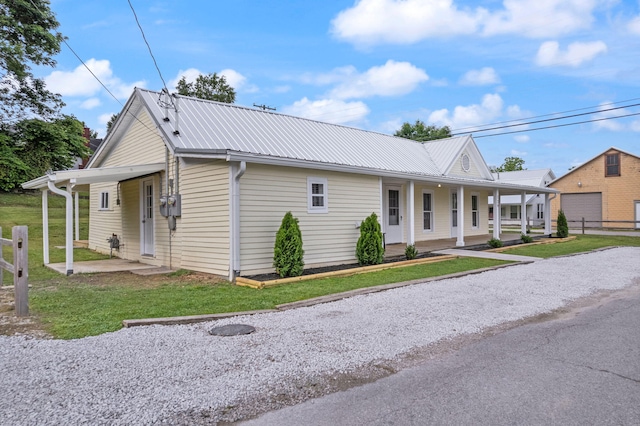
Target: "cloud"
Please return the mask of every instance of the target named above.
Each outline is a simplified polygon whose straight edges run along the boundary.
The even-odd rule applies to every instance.
[[[461,85],[476,86],[495,84],[501,82],[499,77],[493,68],[489,67],[485,67],[479,70],[470,70],[461,78],[460,83]]]
[[[536,64],[540,66],[567,66],[576,67],[585,62],[592,60],[598,55],[607,52],[607,46],[604,42],[600,41],[586,43],[576,42],[569,44],[566,51],[561,51],[558,41],[549,41],[543,43],[539,49],[536,58]]]
[[[627,28],[631,33],[636,35],[640,35],[640,16],[633,18],[627,25]]]
[[[598,119],[601,121],[594,121],[593,125],[596,130],[607,130],[617,132],[628,130],[621,121],[609,118],[628,114],[631,112],[626,109],[618,109],[611,111],[605,111],[612,107],[613,102],[604,102],[599,105],[600,112],[594,115],[594,119]]]
[[[467,106],[456,106],[452,113],[447,109],[441,109],[432,112],[426,121],[440,126],[447,125],[453,130],[482,125],[490,122],[503,115],[503,101],[499,94],[488,94],[483,97],[481,104],[474,104]]]
[[[286,114],[311,119],[338,124],[354,123],[360,121],[369,114],[370,110],[363,102],[346,102],[341,100],[331,99],[327,99],[312,101],[305,97],[299,101],[297,101],[292,105],[283,107],[281,111]]]
[[[97,98],[89,98],[80,104],[80,108],[89,110],[99,106],[101,105],[101,101]]]
[[[258,86],[247,84],[247,78],[238,72],[232,69],[225,69],[216,73],[220,76],[225,76],[227,84],[234,88],[235,92],[244,92],[253,93],[258,91]],[[185,70],[179,70],[175,78],[169,81],[169,87],[173,90],[177,90],[177,85],[183,76],[188,84],[195,82],[198,76],[209,74],[203,72],[196,68],[189,68]]]
[[[516,142],[524,144],[524,143],[528,143],[530,140],[530,136],[526,135],[518,135],[514,137],[514,139]]]
[[[513,149],[510,152],[510,153],[512,156],[523,157],[528,155],[529,154],[525,151],[521,151]]]
[[[421,0],[358,0],[355,5],[342,11],[332,20],[330,31],[336,38],[365,47],[381,43],[396,44],[411,44],[427,39],[477,34],[485,36],[506,35],[511,34],[522,37],[537,38],[554,37],[589,28],[594,21],[593,12],[598,5],[598,0],[504,0],[501,8],[491,11],[485,8],[478,7],[474,9],[458,5],[452,0],[425,1]]]
[[[113,115],[117,113],[111,112],[109,113],[101,114],[98,118],[98,122],[102,125],[106,126],[106,125],[110,120]]]
[[[365,98],[375,96],[397,96],[404,95],[413,91],[420,83],[428,80],[429,78],[425,71],[416,67],[408,62],[396,62],[392,60],[388,60],[384,65],[373,67],[361,74],[349,74],[342,83],[332,90],[330,97],[340,99]]]
[[[87,66],[96,77],[93,76],[83,65],[78,66],[72,71],[54,71],[49,75],[45,77],[46,87],[52,92],[61,94],[63,96],[94,96],[103,88],[97,78],[119,99],[127,99],[131,94],[134,87],[145,87],[146,81],[143,80],[128,84],[123,82],[120,78],[114,76],[109,60],[97,60],[93,58],[85,62]]]
[[[175,78],[169,81],[169,86],[171,90],[177,90],[177,84],[184,76],[187,83],[194,83],[198,76],[204,74],[204,73],[199,70],[195,68],[189,68],[185,70],[179,70]]]

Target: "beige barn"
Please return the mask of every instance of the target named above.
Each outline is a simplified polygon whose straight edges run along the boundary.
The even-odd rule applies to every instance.
[[[47,189],[67,196],[67,273],[73,273],[72,232],[72,193],[90,188],[89,249],[109,253],[111,244],[117,237],[120,257],[154,265],[188,269],[225,276],[232,280],[239,276],[272,271],[274,237],[287,210],[298,218],[303,236],[306,267],[354,262],[360,222],[374,211],[380,218],[386,244],[411,244],[420,241],[454,238],[457,246],[465,246],[465,236],[488,235],[488,196],[519,195],[524,205],[527,194],[554,194],[556,190],[495,181],[472,137],[466,136],[421,143],[378,133],[232,105],[140,89],[136,88],[107,137],[84,170],[55,172],[24,184],[25,188],[42,188],[45,217]],[[499,222],[492,236],[499,238]],[[546,231],[551,234],[550,221],[546,220]],[[493,209],[499,211],[499,200]]]
[[[634,228],[640,229],[640,156],[612,147],[599,154],[550,183],[549,187],[559,190],[560,194],[552,200],[552,216],[556,218],[559,209],[563,210],[571,227],[580,227],[583,217],[585,221],[585,227]]]

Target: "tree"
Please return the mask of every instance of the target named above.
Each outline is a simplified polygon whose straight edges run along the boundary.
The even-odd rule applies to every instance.
[[[289,277],[298,276],[302,274],[304,267],[304,262],[303,260],[304,252],[302,244],[302,237],[297,218],[294,218],[291,212],[287,212],[284,217],[277,233],[274,248],[273,266],[280,277]]]
[[[2,187],[0,189],[7,191],[18,188],[21,183],[43,175],[50,170],[63,170],[72,166],[78,158],[87,157],[90,153],[85,144],[86,140],[83,136],[84,125],[73,116],[63,116],[52,121],[45,121],[38,119],[28,119],[20,121],[12,125],[6,125],[0,128],[0,150],[2,158],[2,166],[6,162],[15,163],[10,167],[4,168],[0,179]]]
[[[180,95],[189,96],[209,100],[227,103],[234,103],[236,95],[235,90],[231,86],[227,84],[225,75],[218,76],[217,73],[207,75],[200,75],[196,78],[195,82],[187,83],[185,75],[180,79],[176,87]]]
[[[356,251],[357,258],[360,265],[373,265],[382,263],[384,254],[384,250],[382,242],[382,234],[380,225],[376,214],[374,212],[361,223],[360,230],[360,236],[357,242]]]
[[[420,120],[416,120],[415,124],[412,125],[406,121],[399,130],[395,132],[394,136],[410,139],[422,142],[451,137],[451,129],[447,126],[439,127],[432,125],[425,125],[425,123]]]
[[[120,114],[121,113],[116,113],[118,114],[113,114],[109,120],[106,124],[106,130],[107,134],[110,132],[113,126],[118,118]]]
[[[526,161],[521,158],[511,156],[513,157],[506,157],[504,162],[501,166],[497,167],[492,167],[491,170],[493,172],[503,172],[514,171],[527,170],[523,166]]]
[[[48,0],[0,0],[0,122],[13,122],[28,116],[35,115],[45,119],[55,116],[64,105],[60,96],[47,90],[43,79],[34,78],[30,66],[55,66],[56,62],[53,58],[60,50],[60,44],[64,38],[57,30],[59,24],[50,8]]]
[[[564,210],[559,210],[558,212],[557,223],[557,230],[556,235],[561,238],[566,238],[569,234],[568,222],[567,221],[566,216],[563,211]]]

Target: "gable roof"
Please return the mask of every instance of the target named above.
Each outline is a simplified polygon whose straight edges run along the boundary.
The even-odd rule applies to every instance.
[[[525,185],[545,187],[551,181],[555,179],[556,177],[554,173],[549,167],[545,169],[524,170],[493,173],[495,179],[500,182],[505,182],[516,183]],[[548,181],[544,181],[548,174],[549,176]]]
[[[547,185],[550,186],[554,183],[561,179],[562,179],[576,171],[587,164],[597,159],[605,154],[610,151],[616,151],[640,159],[640,156],[636,155],[624,150],[611,146],[590,159],[573,168],[563,175],[554,179],[554,180]]]

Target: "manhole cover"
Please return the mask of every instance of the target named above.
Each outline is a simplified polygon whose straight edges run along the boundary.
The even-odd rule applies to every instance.
[[[230,324],[222,326],[216,327],[209,330],[209,334],[219,336],[232,336],[248,334],[252,333],[256,330],[253,326],[242,324]]]

